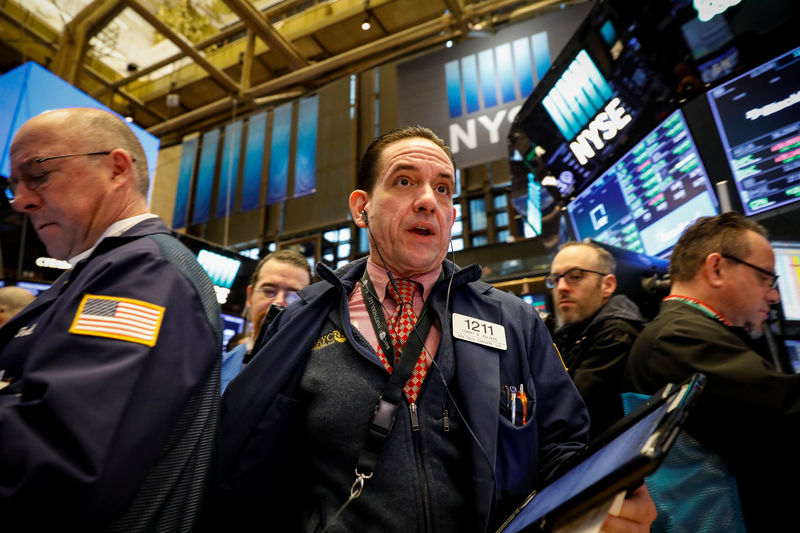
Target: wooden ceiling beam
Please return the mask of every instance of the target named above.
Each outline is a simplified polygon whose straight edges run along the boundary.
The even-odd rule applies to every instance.
[[[241,93],[240,86],[224,72],[220,70],[216,67],[184,37],[171,29],[146,8],[136,0],[124,0],[124,2],[160,33],[179,48],[205,71],[228,92],[237,95]]]
[[[305,67],[309,64],[307,60],[301,56],[294,46],[278,31],[269,24],[262,14],[247,0],[222,0],[245,24],[248,28],[252,31],[273,50],[285,59],[287,63],[292,70],[296,70]]]

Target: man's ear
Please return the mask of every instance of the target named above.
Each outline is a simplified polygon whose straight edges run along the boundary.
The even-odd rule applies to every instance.
[[[349,195],[349,205],[352,218],[356,225],[361,228],[367,228],[367,222],[364,218],[362,211],[364,211],[368,202],[368,195],[365,190],[356,189]]]
[[[601,284],[601,293],[604,300],[608,299],[615,291],[617,286],[617,282],[616,278],[614,274],[608,274],[603,277]]]
[[[135,177],[133,169],[133,162],[132,157],[128,151],[118,148],[111,151],[108,157],[111,167],[112,173],[111,180],[120,183],[122,183],[129,180],[134,183]]]
[[[722,284],[724,276],[723,265],[723,258],[721,254],[715,252],[706,256],[702,269],[702,271],[711,287],[715,288],[719,288]]]

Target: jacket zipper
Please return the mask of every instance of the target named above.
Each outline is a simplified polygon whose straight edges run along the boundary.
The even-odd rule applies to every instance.
[[[419,433],[420,427],[417,407],[415,402],[409,405],[409,410],[411,422],[412,435],[416,464],[422,492],[423,504],[425,519],[425,531],[433,531],[430,498],[426,475],[420,451],[420,438]]]

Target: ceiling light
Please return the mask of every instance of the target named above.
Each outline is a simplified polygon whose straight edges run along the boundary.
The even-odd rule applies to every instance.
[[[451,40],[447,40],[446,42],[446,46],[447,48],[451,48],[453,45],[453,41]]]
[[[365,31],[369,30],[371,27],[369,16],[367,16],[367,17],[361,24],[361,29]]]

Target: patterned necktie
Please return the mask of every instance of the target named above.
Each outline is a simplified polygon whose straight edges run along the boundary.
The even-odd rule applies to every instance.
[[[387,286],[387,290],[398,305],[387,323],[392,342],[395,350],[395,365],[399,359],[403,349],[417,321],[417,316],[413,310],[412,303],[418,284],[411,280],[401,279],[396,281],[399,291],[399,296],[390,282]],[[427,371],[425,351],[423,348],[416,363],[411,377],[404,387],[404,391],[410,403],[415,402]],[[380,345],[378,345],[378,355],[386,368],[391,374],[393,364],[389,362]]]

